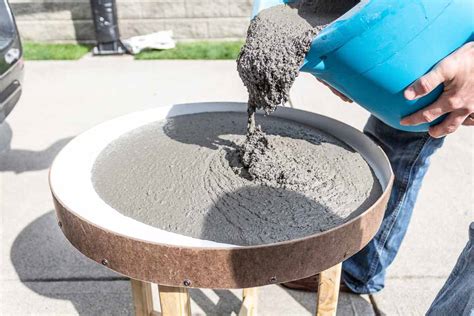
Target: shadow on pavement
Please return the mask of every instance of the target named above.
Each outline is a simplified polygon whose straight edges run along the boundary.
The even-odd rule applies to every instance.
[[[43,150],[37,151],[22,149],[12,149],[11,146],[12,131],[8,124],[4,124],[0,125],[0,172],[9,172],[21,173],[31,171],[35,171],[47,169],[49,168],[53,160],[59,152],[73,137],[69,137],[58,140],[45,149]]]
[[[12,246],[10,255],[12,263],[22,283],[31,290],[43,296],[55,299],[70,301],[79,315],[129,315],[133,314],[132,298],[128,279],[119,275],[88,259],[73,248],[62,234],[57,224],[54,211],[48,211],[25,227],[16,238]]]
[[[339,295],[337,315],[367,315],[364,313],[373,312],[373,307],[370,302],[366,300],[360,296],[356,294],[342,293],[342,291]],[[309,312],[309,313],[314,314],[316,309],[317,293],[307,292],[287,289],[282,287],[289,295]]]
[[[11,141],[13,134],[12,130],[9,124],[5,121],[2,123],[0,123],[0,155],[4,152],[10,150],[11,142]]]
[[[233,314],[238,315],[242,303],[241,298],[237,297],[235,294],[228,290],[213,290],[214,294],[218,296],[218,302],[214,303],[201,289],[190,289],[190,295],[193,301],[204,311],[205,315],[229,315]]]

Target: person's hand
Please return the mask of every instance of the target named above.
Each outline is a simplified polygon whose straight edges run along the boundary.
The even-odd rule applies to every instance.
[[[466,44],[441,61],[429,72],[417,80],[404,91],[405,98],[409,100],[414,100],[424,96],[429,93],[442,83],[444,83],[444,90],[437,100],[430,105],[404,118],[400,122],[401,125],[416,125],[431,122],[444,114],[449,113],[445,119],[440,123],[429,128],[429,134],[433,137],[438,138],[454,132],[461,124],[473,126],[474,124],[474,41]]]
[[[327,87],[336,95],[344,101],[347,102],[352,103],[353,101],[342,93],[337,90],[328,84],[324,81],[318,78],[316,79]]]

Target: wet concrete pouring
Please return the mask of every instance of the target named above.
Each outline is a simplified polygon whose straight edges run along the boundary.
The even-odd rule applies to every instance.
[[[357,4],[358,0],[302,0],[286,5],[279,5],[263,10],[251,20],[247,33],[247,39],[237,59],[237,70],[249,93],[248,108],[248,133],[253,133],[257,127],[254,116],[257,109],[264,110],[267,115],[273,112],[278,105],[283,105],[288,101],[290,89],[299,73],[300,68],[315,36],[328,24]]]
[[[253,178],[265,178],[267,182],[271,179],[278,182],[278,171],[275,179],[274,168],[270,169],[264,163],[264,156],[275,152],[275,148],[269,148],[267,136],[255,120],[255,114],[258,109],[262,110],[268,115],[275,111],[277,106],[284,105],[289,99],[290,89],[299,73],[300,68],[315,36],[329,23],[355,5],[356,1],[346,0],[318,0],[301,0],[289,5],[279,5],[263,10],[251,21],[248,29],[246,41],[237,59],[237,70],[249,93],[247,137],[245,143],[241,148],[242,162],[248,169]]]

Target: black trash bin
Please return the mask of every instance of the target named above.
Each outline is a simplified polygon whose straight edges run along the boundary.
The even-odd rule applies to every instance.
[[[95,29],[95,33],[97,42],[97,46],[93,50],[93,55],[101,55],[122,54],[126,52],[124,47],[120,40],[120,36],[118,24],[116,1],[114,0],[90,0]]]

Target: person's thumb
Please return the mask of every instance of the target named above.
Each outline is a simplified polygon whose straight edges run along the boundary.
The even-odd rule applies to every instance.
[[[432,91],[440,84],[447,80],[446,75],[445,67],[443,63],[441,63],[436,66],[429,72],[417,80],[412,84],[404,91],[404,95],[406,99],[410,100],[414,100],[426,95]]]

